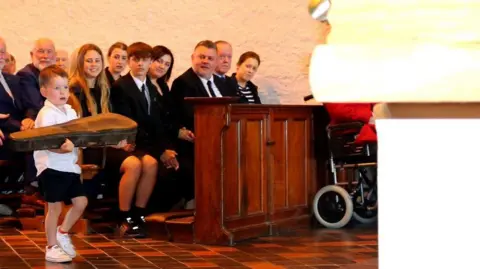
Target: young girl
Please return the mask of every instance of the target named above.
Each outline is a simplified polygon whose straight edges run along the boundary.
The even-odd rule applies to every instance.
[[[109,84],[106,77],[102,52],[99,47],[93,44],[85,44],[79,50],[77,57],[77,64],[75,69],[71,75],[69,87],[72,94],[70,96],[70,102],[80,117],[84,117],[98,114],[111,112],[110,95],[110,91]],[[132,154],[135,145],[128,144],[122,148],[107,148],[105,168],[106,172],[114,172],[107,178],[116,179],[120,178],[119,187],[119,193],[120,225],[119,230],[121,235],[140,236],[144,235],[142,224],[146,203],[142,197],[138,197],[133,210],[131,208],[131,204],[137,187],[142,185],[142,164],[140,160]],[[104,149],[96,148],[90,148],[83,151],[83,163],[102,165]]]
[[[117,42],[110,46],[107,56],[108,58],[109,66],[105,68],[105,73],[109,83],[110,88],[116,80],[120,78],[121,74],[124,70],[127,64],[127,45],[121,42]]]

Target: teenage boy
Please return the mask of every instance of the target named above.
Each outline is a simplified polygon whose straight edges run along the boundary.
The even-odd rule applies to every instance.
[[[145,234],[144,226],[145,222],[145,209],[156,182],[158,169],[158,162],[160,161],[168,168],[173,168],[178,169],[178,163],[176,157],[176,152],[172,150],[168,137],[167,124],[165,121],[164,112],[158,92],[147,76],[148,71],[152,61],[152,47],[142,42],[137,42],[130,45],[127,49],[128,64],[131,71],[127,74],[116,81],[112,87],[111,92],[111,96],[113,112],[126,116],[138,123],[136,140],[134,144],[129,146],[129,150],[142,161],[142,172],[139,184],[136,191],[136,197],[135,206],[133,210],[120,209],[122,219],[122,224],[119,230],[120,234],[133,234],[137,233],[141,236]]]

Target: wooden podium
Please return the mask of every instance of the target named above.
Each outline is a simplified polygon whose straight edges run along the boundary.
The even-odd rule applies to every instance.
[[[266,235],[273,235],[284,229],[293,229],[303,225],[309,225],[311,213],[310,205],[314,194],[317,190],[316,167],[313,149],[313,106],[267,105],[257,105],[235,104],[236,98],[185,98],[194,105],[195,139],[195,193],[196,209],[193,217],[185,217],[191,221],[191,227],[186,229],[175,229],[175,225],[186,224],[180,218],[166,223],[175,242],[177,238],[188,238],[177,233],[192,233],[191,240],[196,243],[207,244],[232,244],[236,241]]]

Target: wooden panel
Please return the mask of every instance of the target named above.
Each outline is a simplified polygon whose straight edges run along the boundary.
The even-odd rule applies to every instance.
[[[248,113],[244,110],[237,110],[232,113],[232,122],[231,127],[226,131],[225,138],[225,144],[228,145],[225,149],[225,177],[223,188],[226,199],[224,201],[225,206],[224,217],[227,227],[234,228],[265,222],[267,212],[266,173],[264,157],[265,153],[265,137],[266,121],[267,115],[264,113]]]
[[[286,136],[287,152],[286,156],[287,164],[287,192],[288,198],[287,203],[288,207],[304,206],[308,206],[306,187],[307,189],[307,179],[309,179],[307,162],[308,158],[307,151],[306,139],[308,139],[307,130],[305,120],[289,120],[287,123],[287,138]]]
[[[233,118],[230,127],[226,130],[224,138],[226,146],[224,149],[224,156],[229,160],[224,162],[224,180],[223,185],[224,213],[224,219],[240,218],[240,198],[239,194],[240,184],[240,159],[239,134],[241,130],[241,121],[237,118]]]
[[[272,221],[283,220],[293,220],[296,218],[308,218],[310,213],[309,206],[314,192],[308,189],[313,185],[314,178],[313,155],[313,144],[311,140],[312,122],[311,110],[307,108],[301,109],[296,109],[284,107],[272,110],[271,139],[275,142],[269,149],[272,156],[272,162],[269,170],[271,174],[270,176],[272,193],[271,198],[272,207],[270,213]]]
[[[272,157],[271,158],[271,162],[270,177],[273,182],[272,190],[273,200],[273,210],[287,208],[287,185],[286,152],[287,148],[286,141],[286,132],[285,132],[287,124],[286,120],[281,119],[279,120],[273,120],[271,127],[271,134],[272,140],[276,142],[270,149]]]

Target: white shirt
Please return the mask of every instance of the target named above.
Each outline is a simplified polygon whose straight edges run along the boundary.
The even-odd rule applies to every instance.
[[[148,106],[148,111],[150,114],[150,106],[151,102],[149,92],[149,90],[146,84],[146,78],[143,82],[131,74],[132,77],[135,83],[140,91],[141,93],[142,89],[142,86],[145,85],[145,90],[144,94],[146,98]]]
[[[37,176],[41,174],[47,168],[63,172],[68,172],[80,174],[81,170],[80,166],[77,164],[78,158],[78,148],[75,147],[73,151],[68,153],[57,153],[47,150],[34,151],[33,155],[37,172]],[[77,119],[77,115],[70,105],[66,104],[64,106],[66,113],[51,103],[50,101],[46,100],[44,105],[38,114],[35,123],[35,128],[44,127],[67,122],[71,120]]]
[[[14,98],[12,93],[11,90],[6,82],[5,77],[4,79],[3,73],[2,75],[0,71],[0,82],[7,93],[12,99],[13,100]]]
[[[199,77],[203,84],[206,91],[210,98],[211,97],[222,97],[222,95],[219,90],[216,86],[214,82],[214,76],[213,74],[209,80],[208,78],[208,80],[204,78],[199,76]],[[211,85],[215,96],[211,96],[207,83],[209,81],[211,81]]]

